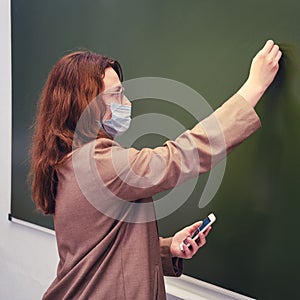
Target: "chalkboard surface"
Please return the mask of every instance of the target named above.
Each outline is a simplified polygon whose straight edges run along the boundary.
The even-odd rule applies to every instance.
[[[11,210],[14,217],[53,229],[52,219],[35,211],[26,181],[28,169],[28,153],[37,101],[48,73],[60,57],[74,50],[89,49],[117,59],[123,66],[126,79],[148,76],[169,78],[185,84],[200,93],[215,109],[237,90],[247,77],[251,59],[269,37],[281,45],[284,55],[278,76],[263,98],[257,109],[262,121],[263,127],[229,156],[223,181],[213,200],[206,207],[199,209],[198,203],[208,175],[201,177],[188,200],[175,212],[159,221],[160,236],[170,236],[183,227],[214,212],[218,218],[206,244],[192,260],[184,262],[186,274],[259,299],[295,299],[298,292],[300,261],[300,220],[299,216],[300,206],[299,188],[300,184],[300,141],[299,137],[300,101],[299,67],[300,39],[299,29],[300,3],[295,0],[208,1],[196,0],[185,1],[171,0],[162,1],[154,0],[111,1],[89,0],[56,0],[50,1],[28,0],[12,0],[12,62],[13,102],[12,205]],[[177,120],[187,129],[197,122],[189,111],[175,105],[167,106],[158,100],[136,100],[133,107],[133,116],[150,113],[163,114]],[[166,137],[158,132],[140,138],[134,143],[136,147],[155,146],[164,142]]]

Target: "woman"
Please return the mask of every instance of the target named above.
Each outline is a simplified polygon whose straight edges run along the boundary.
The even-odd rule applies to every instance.
[[[202,223],[200,221],[178,232],[174,237],[165,239],[159,238],[151,196],[210,169],[213,161],[218,161],[260,127],[260,121],[253,108],[273,80],[278,70],[278,62],[281,56],[280,48],[269,40],[252,61],[249,77],[239,91],[235,94],[210,116],[190,130],[185,132],[174,141],[168,141],[163,146],[152,149],[124,149],[114,141],[114,137],[123,133],[129,127],[131,104],[124,95],[122,85],[122,71],[118,62],[91,52],[75,52],[64,57],[55,65],[48,78],[40,99],[32,146],[31,172],[32,176],[32,194],[37,207],[47,214],[53,214],[58,248],[60,258],[56,278],[44,295],[45,299],[166,299],[163,275],[178,276],[182,273],[182,258],[191,258],[206,241],[206,236],[210,229],[199,235],[199,244],[188,238],[191,247],[184,246],[180,249],[180,243]],[[216,119],[221,129],[213,138],[223,135],[226,147],[209,142],[211,138],[204,129],[212,119]],[[192,158],[196,151],[200,163],[195,164]],[[88,118],[81,119],[86,114]]]

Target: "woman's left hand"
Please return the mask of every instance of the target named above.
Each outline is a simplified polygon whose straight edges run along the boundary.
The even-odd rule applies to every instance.
[[[191,237],[193,233],[202,223],[202,221],[199,221],[190,226],[186,227],[180,231],[175,234],[172,240],[172,242],[170,247],[170,251],[173,257],[188,259],[192,258],[202,246],[204,246],[206,242],[206,237],[211,229],[211,227],[208,228],[204,233],[200,233],[198,234],[199,238],[199,242],[197,244]],[[187,240],[190,245],[190,247],[186,246],[188,245],[183,244],[183,248],[181,251],[180,246],[180,245],[187,237]]]

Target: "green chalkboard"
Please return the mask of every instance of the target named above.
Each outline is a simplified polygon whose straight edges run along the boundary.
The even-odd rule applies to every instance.
[[[26,180],[28,169],[28,153],[37,101],[48,73],[52,67],[63,55],[78,49],[89,49],[117,59],[123,66],[126,80],[145,76],[169,78],[185,84],[201,94],[214,109],[235,92],[246,79],[252,57],[269,37],[281,45],[284,54],[278,76],[257,108],[264,127],[231,154],[227,160],[225,175],[221,185],[212,201],[201,210],[198,206],[199,199],[209,175],[201,176],[187,201],[173,213],[158,221],[161,236],[170,236],[183,227],[203,218],[212,211],[219,217],[208,239],[207,245],[191,260],[185,262],[185,274],[258,299],[295,299],[298,292],[300,261],[299,213],[300,209],[300,158],[300,141],[299,137],[300,103],[299,65],[300,43],[299,25],[300,13],[300,2],[295,0],[208,1],[196,0],[185,1],[173,0],[128,0],[55,0],[51,1],[29,0],[12,0],[12,110],[13,114],[12,127],[12,197],[11,212],[13,217],[53,229],[52,219],[36,212]],[[187,129],[198,121],[188,109],[156,99],[135,100],[133,107],[133,116],[151,113],[162,114],[178,121]],[[135,141],[135,147],[152,146],[163,143],[166,137],[158,131],[153,134],[146,134]]]

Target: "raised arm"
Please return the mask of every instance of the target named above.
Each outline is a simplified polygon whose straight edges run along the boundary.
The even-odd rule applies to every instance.
[[[250,135],[260,127],[260,121],[253,108],[257,103],[274,78],[278,70],[278,62],[281,56],[278,46],[269,40],[253,59],[247,81],[237,92],[211,115],[199,123],[192,129],[185,132],[174,141],[167,141],[164,146],[153,149],[148,148],[140,150],[123,148],[113,141],[105,139],[98,139],[95,143],[94,158],[105,189],[122,199],[132,201],[153,196],[157,193],[172,188],[190,178],[208,171]]]

